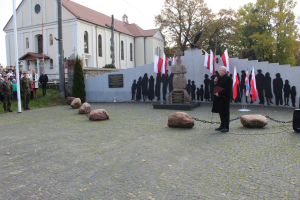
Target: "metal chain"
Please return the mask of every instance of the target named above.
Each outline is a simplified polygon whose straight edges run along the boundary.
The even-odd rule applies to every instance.
[[[212,121],[201,120],[197,118],[192,117],[194,118],[191,119],[195,119],[193,120],[198,121],[204,123],[216,124],[220,124],[220,122],[216,122]],[[268,116],[264,116],[267,118],[278,123],[291,123],[294,121],[283,121],[275,120],[275,119]],[[232,119],[228,122],[231,122],[237,120],[241,118],[241,116],[240,116],[238,117],[237,117],[233,119]]]

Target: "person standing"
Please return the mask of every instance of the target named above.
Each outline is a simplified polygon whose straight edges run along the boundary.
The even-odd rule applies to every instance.
[[[37,90],[39,86],[38,82],[39,78],[39,75],[35,73],[35,70],[32,70],[32,80],[34,85],[33,90],[33,97],[36,98],[37,98]]]
[[[10,112],[14,112],[11,109],[11,97],[13,90],[11,82],[8,80],[8,76],[5,74],[4,76],[3,74],[4,80],[4,81],[1,85],[0,89],[2,96],[3,103],[3,107],[5,112],[9,111]]]
[[[222,90],[214,94],[212,112],[215,113],[219,113],[221,124],[219,128],[215,129],[215,130],[223,132],[228,132],[229,130],[230,107],[230,99],[232,87],[232,80],[227,74],[227,69],[225,66],[221,66],[220,68],[219,66],[219,77],[216,77],[214,81],[216,86],[223,88]]]
[[[23,72],[23,76],[25,76],[21,79],[20,83],[21,89],[23,92],[23,109],[26,110],[30,110],[29,105],[30,97],[31,85],[31,81],[28,77],[27,79],[27,72],[25,69]]]
[[[13,79],[12,82],[13,91],[13,95],[14,101],[17,101],[17,84],[15,79]]]
[[[42,70],[42,74],[39,79],[39,82],[42,84],[43,96],[47,95],[46,94],[46,85],[48,81],[48,77],[46,73],[45,75],[45,70]]]

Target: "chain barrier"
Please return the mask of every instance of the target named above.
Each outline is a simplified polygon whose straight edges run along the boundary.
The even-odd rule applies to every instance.
[[[195,119],[193,120],[198,121],[204,123],[216,124],[220,124],[220,122],[216,122],[212,121],[201,120],[197,118],[192,117],[192,119]],[[279,123],[291,123],[294,121],[283,121],[277,120],[268,116],[264,116],[267,118],[271,120],[272,121]],[[238,117],[237,117],[233,119],[229,120],[229,122],[236,121],[234,120],[238,120],[242,117],[240,116]]]

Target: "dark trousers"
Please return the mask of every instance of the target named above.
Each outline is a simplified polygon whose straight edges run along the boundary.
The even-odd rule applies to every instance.
[[[23,107],[24,109],[28,108],[30,99],[30,93],[32,92],[24,92],[23,95]]]
[[[14,100],[17,100],[17,91],[13,91],[13,94]]]
[[[6,110],[11,108],[11,94],[7,95],[4,95],[2,101],[3,99],[3,107],[5,111],[6,111]]]
[[[228,114],[219,114],[221,123],[220,127],[221,127],[229,129],[229,121],[230,115]]]
[[[46,94],[46,84],[42,84],[43,96],[47,95]]]

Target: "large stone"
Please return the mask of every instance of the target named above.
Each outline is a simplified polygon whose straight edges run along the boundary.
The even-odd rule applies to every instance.
[[[67,104],[71,105],[72,101],[76,98],[74,97],[67,97]]]
[[[194,125],[194,120],[187,114],[183,112],[176,112],[170,115],[169,114],[168,121],[168,126],[170,127],[187,128],[192,128]]]
[[[242,116],[240,120],[242,124],[244,127],[257,128],[261,128],[267,125],[268,123],[268,121],[266,117],[261,115],[246,115]]]
[[[109,119],[109,116],[107,112],[103,109],[96,109],[98,110],[91,111],[89,115],[89,119],[93,121],[96,121]]]
[[[78,113],[81,114],[86,114],[91,112],[91,107],[89,103],[83,103],[81,107],[79,109]]]
[[[72,108],[77,109],[81,107],[81,102],[80,98],[76,98],[72,101],[71,106]]]

